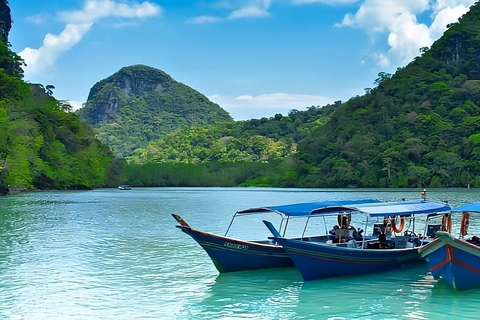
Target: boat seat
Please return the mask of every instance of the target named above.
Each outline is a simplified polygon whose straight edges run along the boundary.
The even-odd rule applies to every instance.
[[[427,233],[426,236],[432,238],[436,237],[436,232],[441,230],[442,226],[441,224],[430,224],[432,225],[428,225]]]
[[[412,237],[409,236],[397,236],[394,238],[395,248],[398,249],[403,249],[407,247],[408,240]]]

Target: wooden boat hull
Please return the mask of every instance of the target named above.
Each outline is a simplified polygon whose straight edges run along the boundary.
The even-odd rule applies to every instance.
[[[348,275],[356,275],[382,272],[400,268],[414,263],[423,262],[417,250],[413,248],[399,249],[364,249],[335,246],[281,238],[274,238],[282,246],[294,262],[296,267],[299,271],[305,281]]]
[[[282,247],[274,244],[266,244],[247,241],[222,236],[194,229],[190,227],[181,226],[177,226],[185,233],[192,237],[205,251],[209,256],[220,273],[254,270],[272,268],[294,267],[293,262]]]
[[[434,278],[443,280],[449,284],[454,288],[458,290],[463,290],[480,287],[480,248],[475,245],[459,239],[455,239],[452,235],[446,232],[437,232],[438,238],[433,241],[429,244],[419,249],[420,254],[427,262],[431,273]]]

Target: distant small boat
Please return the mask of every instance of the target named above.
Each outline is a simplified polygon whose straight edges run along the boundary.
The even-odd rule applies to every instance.
[[[129,185],[123,184],[119,186],[118,185],[118,189],[123,190],[131,190],[131,186]]]
[[[458,290],[465,290],[480,287],[480,241],[479,237],[474,236],[468,239],[464,238],[468,233],[470,213],[480,213],[480,203],[468,203],[455,208],[451,211],[462,213],[460,228],[460,238],[456,238],[451,232],[451,218],[446,231],[439,231],[435,234],[439,237],[429,244],[419,249],[419,253],[427,262],[431,273],[434,278],[439,279],[448,283],[454,288]]]

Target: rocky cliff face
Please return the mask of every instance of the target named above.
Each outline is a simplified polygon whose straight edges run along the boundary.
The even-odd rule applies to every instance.
[[[0,0],[0,40],[6,43],[8,43],[8,35],[11,28],[12,21],[11,20],[10,8],[9,8],[7,0]]]
[[[468,13],[459,18],[459,22],[448,25],[449,29],[445,32],[443,36],[432,45],[431,52],[432,56],[439,61],[444,61],[446,64],[446,71],[455,76],[461,74],[469,77],[469,80],[480,80],[480,39],[478,36],[478,21],[480,21],[480,6],[478,2],[470,8]]]
[[[6,0],[0,0],[0,40],[8,44],[8,35],[11,28],[11,20],[10,9]],[[5,180],[7,172],[3,168],[5,162],[4,155],[0,158],[0,196],[7,194],[9,190]],[[1,151],[0,154],[1,156]]]
[[[90,106],[89,113],[85,118],[93,125],[97,125],[101,123],[115,121],[119,114],[121,104],[128,104],[131,99],[140,97],[154,93],[159,94],[169,89],[172,83],[177,83],[169,75],[160,70],[141,65],[125,67],[111,76],[95,84],[90,91],[87,102]]]
[[[129,157],[136,148],[143,147],[151,140],[156,139],[166,133],[181,127],[192,125],[212,124],[217,121],[227,121],[232,119],[226,111],[197,91],[177,81],[161,70],[142,65],[137,65],[123,68],[111,76],[95,84],[90,91],[86,105],[77,112],[81,117],[94,127],[99,138],[114,149],[119,156]]]

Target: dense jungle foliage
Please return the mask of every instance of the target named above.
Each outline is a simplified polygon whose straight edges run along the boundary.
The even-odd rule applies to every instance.
[[[162,163],[167,162],[197,163],[202,162],[275,162],[283,159],[288,156],[296,153],[297,143],[306,137],[307,133],[316,127],[323,124],[328,120],[328,116],[340,101],[335,104],[326,106],[322,108],[311,107],[306,111],[292,110],[287,117],[279,114],[271,118],[253,119],[246,121],[217,122],[216,124],[208,126],[195,126],[177,130],[149,143],[146,148],[136,149],[131,160],[137,164],[152,162]]]
[[[24,63],[20,57],[9,49],[7,36],[9,29],[4,30],[5,25],[9,27],[10,13],[7,0],[0,0],[0,10],[2,22],[0,26],[6,41],[0,41],[0,194],[5,194],[15,189],[89,188],[95,186],[104,186],[107,182],[113,157],[108,147],[100,143],[95,137],[91,129],[74,114],[69,112],[70,105],[64,101],[58,101],[51,96],[53,87],[36,84],[28,84],[22,81],[23,73],[22,67]]]
[[[308,164],[309,170],[302,173],[297,172],[299,183],[310,186],[347,186],[372,187],[380,186],[397,187],[452,187],[480,186],[480,60],[480,6],[478,2],[455,24],[451,25],[441,38],[432,45],[431,49],[421,48],[422,55],[403,68],[398,69],[393,76],[381,73],[377,80],[378,86],[363,96],[354,98],[339,107],[332,115],[329,121],[316,134],[312,134],[298,144],[299,159]]]
[[[52,97],[52,86],[27,84],[22,81],[22,59],[8,49],[8,41],[0,42],[0,192],[4,193],[9,188],[59,188],[101,186],[128,183],[134,186],[239,186],[315,187],[480,187],[480,58],[480,5],[478,1],[457,23],[450,25],[444,35],[429,48],[420,48],[421,55],[392,75],[382,72],[363,96],[325,106],[312,106],[304,111],[292,110],[289,114],[245,121],[233,121],[225,111],[194,90],[177,82],[160,70],[142,66],[127,67],[92,87],[88,103],[78,113],[95,128],[97,135],[119,155],[127,157],[114,159],[108,148],[95,139],[90,128],[69,110],[69,105]],[[1,29],[1,34],[8,36],[8,30]],[[0,28],[9,24],[5,19]],[[7,12],[0,7],[0,14]]]

